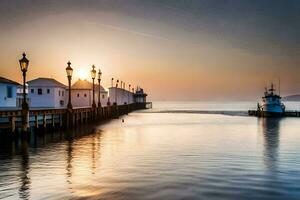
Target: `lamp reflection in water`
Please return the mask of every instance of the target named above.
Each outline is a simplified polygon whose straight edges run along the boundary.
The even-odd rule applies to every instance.
[[[29,173],[30,169],[29,162],[28,145],[27,141],[23,140],[21,142],[21,170],[22,172],[20,176],[21,181],[20,184],[21,184],[19,190],[19,198],[22,199],[30,199],[30,186],[31,182]]]
[[[261,121],[263,130],[262,131],[264,139],[264,148],[263,152],[264,156],[264,163],[266,167],[269,172],[276,172],[277,170],[278,153],[279,149],[280,131],[280,118],[262,118],[260,119]]]
[[[68,186],[68,190],[72,193],[81,197],[86,196],[98,194],[98,191],[94,190],[93,187],[81,188],[80,184],[82,184],[86,181],[90,181],[88,178],[83,180],[82,177],[89,177],[93,178],[97,173],[99,161],[101,157],[101,130],[89,129],[85,126],[79,126],[76,130],[70,131],[67,135],[67,140],[65,154],[66,168],[65,175],[65,179]]]

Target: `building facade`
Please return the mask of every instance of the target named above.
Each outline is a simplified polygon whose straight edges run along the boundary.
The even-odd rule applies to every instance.
[[[93,89],[92,91],[93,86],[91,82],[84,80],[79,79],[79,80],[74,83],[71,87],[71,99],[73,107],[91,107],[93,102]],[[100,101],[102,106],[106,106],[108,101],[108,93],[101,85],[100,88]],[[95,100],[96,106],[98,106],[98,102],[99,86],[98,84],[95,84]]]
[[[7,79],[3,77],[0,77],[0,107],[3,108],[15,108],[16,106],[17,100],[17,88],[20,84],[14,81]]]
[[[133,93],[127,90],[120,88],[114,87],[110,87],[109,90],[109,95],[111,104],[117,103],[117,105],[130,104],[134,102]]]
[[[134,102],[137,103],[146,103],[147,101],[146,99],[147,95],[142,88],[138,87],[136,90],[135,94],[134,95]]]
[[[67,104],[66,99],[67,99],[66,90],[66,86],[63,84],[52,78],[38,78],[27,82],[28,84],[28,97],[30,100],[29,107],[36,108],[65,108]]]

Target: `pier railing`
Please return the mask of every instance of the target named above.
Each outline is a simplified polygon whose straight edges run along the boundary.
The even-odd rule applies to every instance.
[[[110,119],[117,118],[121,115],[127,114],[133,111],[140,109],[146,109],[152,107],[152,103],[132,103],[134,104],[114,105],[96,108],[94,109],[91,107],[73,108],[72,110],[64,109],[41,109],[29,110],[29,115],[28,128],[42,129],[59,127],[60,128],[68,128],[76,126],[82,123],[86,123],[92,121],[99,121],[99,122]],[[21,127],[22,119],[22,110],[0,110],[0,132],[16,132]]]

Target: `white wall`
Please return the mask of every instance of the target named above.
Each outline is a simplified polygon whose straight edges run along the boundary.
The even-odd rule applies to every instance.
[[[126,101],[127,104],[133,103],[133,93],[130,92],[126,90],[120,88],[112,87],[110,88],[109,89],[109,95],[111,104],[115,103],[117,100],[117,104],[119,105],[123,105]]]
[[[65,108],[67,105],[67,93],[65,88],[54,88],[54,107],[57,108]]]
[[[93,100],[92,94],[92,90],[86,89],[72,89],[71,94],[72,107],[91,107],[92,105],[92,98]],[[101,91],[100,96],[101,106],[105,106],[107,105],[108,97],[108,93],[103,91]],[[95,91],[95,101],[97,107],[98,105],[98,92]],[[67,98],[66,103],[68,103],[68,95]]]
[[[0,83],[0,107],[16,107],[16,89],[17,89],[16,85],[3,83]],[[7,97],[7,87],[11,87],[12,89],[12,97],[10,98]]]
[[[66,91],[64,88],[54,87],[33,87],[29,86],[28,97],[30,100],[30,105],[28,106],[35,108],[62,108],[66,107],[67,104],[65,99],[66,97]],[[42,89],[42,93],[40,96],[38,93],[38,89]],[[64,103],[62,106],[60,103],[61,100],[65,102]],[[47,90],[48,88],[50,91],[50,93],[48,95]],[[64,95],[62,95],[62,92],[64,92]],[[32,94],[32,89],[34,90]],[[59,94],[59,90],[60,92],[60,97]]]
[[[80,89],[72,89],[71,92],[71,102],[73,107],[90,107],[91,105],[91,92],[90,90]],[[68,102],[68,97],[67,99],[67,104]]]

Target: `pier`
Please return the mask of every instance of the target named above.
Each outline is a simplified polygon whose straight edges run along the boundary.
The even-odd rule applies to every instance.
[[[300,117],[300,111],[285,111],[282,116],[283,117]],[[264,117],[263,113],[258,110],[249,110],[248,113],[249,116],[251,116]]]
[[[25,123],[29,131],[33,129],[36,130],[43,130],[57,128],[68,128],[75,127],[81,124],[92,122],[102,122],[106,120],[110,120],[137,110],[144,109],[152,108],[152,102],[148,102],[146,103],[136,103],[120,105],[114,105],[102,107],[95,108],[89,107],[82,108],[64,109],[39,109],[29,110],[29,118]],[[19,132],[22,128],[22,110],[0,110],[0,116],[1,120],[0,127],[0,132],[13,133]]]

